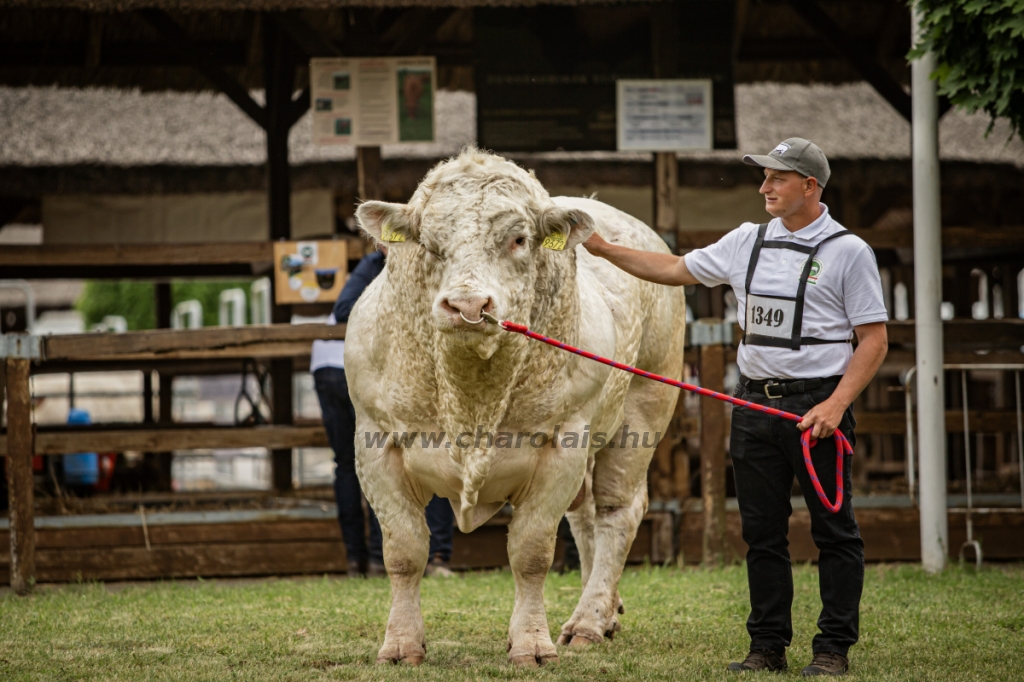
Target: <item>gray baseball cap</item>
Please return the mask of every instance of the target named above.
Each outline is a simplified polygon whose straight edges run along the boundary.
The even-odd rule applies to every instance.
[[[816,179],[820,187],[825,187],[830,177],[830,169],[827,159],[821,149],[813,143],[803,138],[794,137],[787,139],[779,144],[767,155],[747,155],[743,157],[743,162],[750,165],[785,171],[795,171],[806,177],[812,177]]]

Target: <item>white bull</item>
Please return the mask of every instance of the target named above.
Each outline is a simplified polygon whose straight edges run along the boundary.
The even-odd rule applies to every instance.
[[[356,212],[362,229],[390,246],[386,270],[364,293],[349,316],[345,357],[351,395],[357,414],[356,467],[364,492],[381,522],[385,563],[392,585],[392,606],[378,662],[422,663],[426,644],[418,591],[428,556],[428,532],[423,509],[434,493],[451,501],[461,531],[471,532],[509,502],[514,510],[508,534],[508,552],[516,587],[508,638],[509,658],[518,665],[535,665],[558,660],[546,619],[542,586],[551,565],[559,521],[576,499],[568,518],[580,552],[584,590],[575,611],[562,628],[559,643],[581,646],[615,634],[622,607],[617,588],[628,552],[647,507],[646,473],[655,445],[672,416],[678,390],[564,352],[480,321],[482,312],[528,325],[535,331],[654,372],[678,378],[682,371],[685,306],[682,290],[643,282],[576,247],[596,229],[605,239],[637,249],[667,252],[664,242],[641,221],[592,199],[551,197],[533,175],[501,157],[471,149],[431,169],[407,205],[367,201]]]

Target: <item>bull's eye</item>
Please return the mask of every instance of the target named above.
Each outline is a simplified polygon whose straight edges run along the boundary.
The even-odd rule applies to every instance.
[[[521,237],[516,238],[514,242],[517,246],[521,246],[525,245],[526,241],[525,237],[519,236]]]

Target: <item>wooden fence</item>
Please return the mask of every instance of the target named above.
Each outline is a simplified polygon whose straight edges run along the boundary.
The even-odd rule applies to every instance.
[[[305,357],[314,339],[344,339],[345,325],[269,325],[261,326],[38,337],[3,336],[0,390],[6,389],[7,429],[0,436],[0,454],[7,456],[10,509],[9,525],[11,586],[20,593],[29,591],[36,576],[36,539],[50,536],[35,527],[31,457],[71,452],[256,447],[277,449],[326,446],[323,426],[295,424],[227,427],[189,424],[102,424],[91,426],[36,427],[32,422],[29,380],[31,373],[126,369],[171,371],[177,374],[214,368],[249,358],[264,360]],[[720,564],[739,552],[727,502],[727,408],[721,401],[681,399],[669,431],[656,451],[650,470],[651,509],[637,544],[654,561],[670,560],[682,551],[686,559]],[[906,413],[879,399],[872,404],[871,394],[887,396],[897,374],[913,364],[913,322],[889,322],[890,355],[877,380],[858,404],[858,450],[869,450],[854,473],[892,470],[894,462],[883,459],[885,448],[867,446],[873,437],[903,438]],[[1020,361],[1024,342],[1024,320],[946,322],[944,328],[947,362],[995,363]],[[686,362],[702,386],[724,391],[727,364],[735,361],[739,333],[736,325],[703,319],[690,327]],[[1011,433],[1015,428],[1014,413],[1007,409],[978,409],[971,417],[975,430]],[[948,414],[948,431],[963,430],[959,411]],[[702,551],[698,555],[692,545],[698,509]],[[326,526],[312,532],[318,537],[331,532]],[[700,500],[690,500],[695,488],[700,490]],[[52,578],[68,573],[48,570]],[[258,542],[263,531],[251,531]]]

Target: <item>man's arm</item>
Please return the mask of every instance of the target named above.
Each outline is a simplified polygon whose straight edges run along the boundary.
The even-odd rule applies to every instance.
[[[592,254],[605,259],[626,272],[638,278],[655,283],[673,286],[691,285],[700,283],[687,269],[684,258],[670,254],[651,252],[632,249],[610,243],[595,232],[581,244]]]
[[[871,380],[884,360],[887,352],[887,331],[885,322],[877,322],[858,326],[853,328],[859,341],[847,370],[832,396],[806,413],[803,419],[796,427],[802,431],[812,427],[812,439],[830,437],[838,426],[845,411]]]

